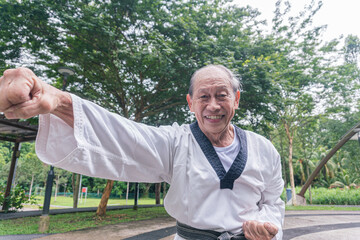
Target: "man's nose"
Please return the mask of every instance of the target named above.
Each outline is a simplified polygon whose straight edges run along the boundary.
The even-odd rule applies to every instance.
[[[207,110],[214,111],[220,110],[221,106],[220,105],[216,99],[217,98],[213,97],[212,98],[211,97],[207,107],[209,109]]]

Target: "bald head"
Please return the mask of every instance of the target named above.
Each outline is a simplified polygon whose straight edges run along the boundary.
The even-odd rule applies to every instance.
[[[190,81],[189,94],[192,98],[193,92],[193,90],[195,82],[198,78],[202,78],[207,75],[212,78],[223,78],[228,79],[233,89],[234,95],[240,88],[240,83],[239,79],[235,76],[231,70],[222,65],[212,65],[212,64],[203,67],[197,70],[192,76]]]

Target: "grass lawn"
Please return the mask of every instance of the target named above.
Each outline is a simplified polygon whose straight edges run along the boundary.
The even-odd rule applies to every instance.
[[[50,209],[55,209],[67,207],[72,207],[73,205],[73,198],[71,197],[58,196],[57,195],[56,202],[54,197],[55,196],[51,197]],[[99,204],[101,199],[99,198],[87,198],[85,203],[85,199],[84,198],[81,200],[79,200],[78,205],[79,208],[84,207],[97,207]],[[109,199],[108,204],[108,206],[117,205],[126,205],[126,199]],[[37,201],[37,205],[26,205],[26,208],[30,208],[39,209],[39,205],[42,206],[44,201],[44,197],[42,196],[36,196]],[[155,204],[155,199],[145,199],[141,198],[138,200],[138,204],[141,205]],[[133,205],[134,203],[134,199],[129,199],[127,203],[127,205]]]
[[[136,211],[129,209],[107,211],[107,215],[101,218],[97,217],[94,212],[76,213],[54,215],[50,215],[50,228],[48,233],[62,233],[77,230],[96,227],[124,222],[133,221],[163,217],[167,217],[168,215],[163,207],[155,207],[153,208],[140,208]],[[7,220],[0,220],[0,235],[27,234],[38,234],[38,225],[41,217],[26,217],[26,218]],[[318,205],[320,206],[286,206],[286,210],[325,210],[360,211],[360,207],[348,207],[324,206]],[[152,204],[153,198],[151,202],[143,201],[143,204]]]
[[[105,217],[98,218],[94,212],[72,213],[68,214],[50,215],[50,228],[48,233],[62,233],[77,230],[96,227],[124,222],[151,219],[161,217],[168,217],[168,215],[163,207],[155,207],[153,208],[140,208],[136,211],[131,209],[116,210],[108,211]],[[26,217],[26,218],[3,220],[0,221],[0,235],[30,234],[39,234],[38,229],[40,217]]]
[[[316,206],[313,205],[309,206],[286,206],[286,210],[295,210],[299,211],[304,210],[320,210],[337,211],[360,211],[360,206],[358,207],[348,206],[350,207],[342,206],[332,206],[322,205],[318,205]]]

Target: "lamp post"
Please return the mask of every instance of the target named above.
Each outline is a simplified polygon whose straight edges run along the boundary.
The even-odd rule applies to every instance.
[[[75,71],[71,68],[67,67],[59,67],[58,70],[59,73],[63,75],[63,81],[62,90],[65,91],[67,83],[67,80],[68,76],[74,75]]]
[[[51,196],[52,192],[52,188],[54,176],[54,167],[52,166],[50,166],[50,171],[49,169],[46,185],[45,197],[44,199],[43,210],[42,215],[48,215],[49,211]],[[68,76],[72,75],[76,72],[72,69],[67,67],[59,67],[58,70],[59,73],[63,75],[63,82],[62,89],[63,91],[66,89],[67,81]]]

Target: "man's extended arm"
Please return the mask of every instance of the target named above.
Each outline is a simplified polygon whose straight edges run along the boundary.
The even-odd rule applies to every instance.
[[[0,112],[3,112],[8,119],[20,119],[18,118],[26,119],[41,114],[51,113],[57,116],[66,122],[68,125],[73,126],[74,122],[73,113],[72,102],[70,94],[57,89],[42,81],[29,69],[25,68],[20,68],[16,69],[12,69],[6,70],[0,80]]]
[[[26,68],[19,68],[6,70],[0,80],[0,110],[8,119],[24,119],[39,115],[39,129],[36,142],[36,151],[40,159],[45,163],[71,171],[91,176],[124,181],[160,182],[165,180],[169,181],[171,165],[170,159],[172,147],[169,135],[176,134],[174,128],[157,128],[139,124],[109,112],[97,105],[57,89],[42,81],[30,70]]]

